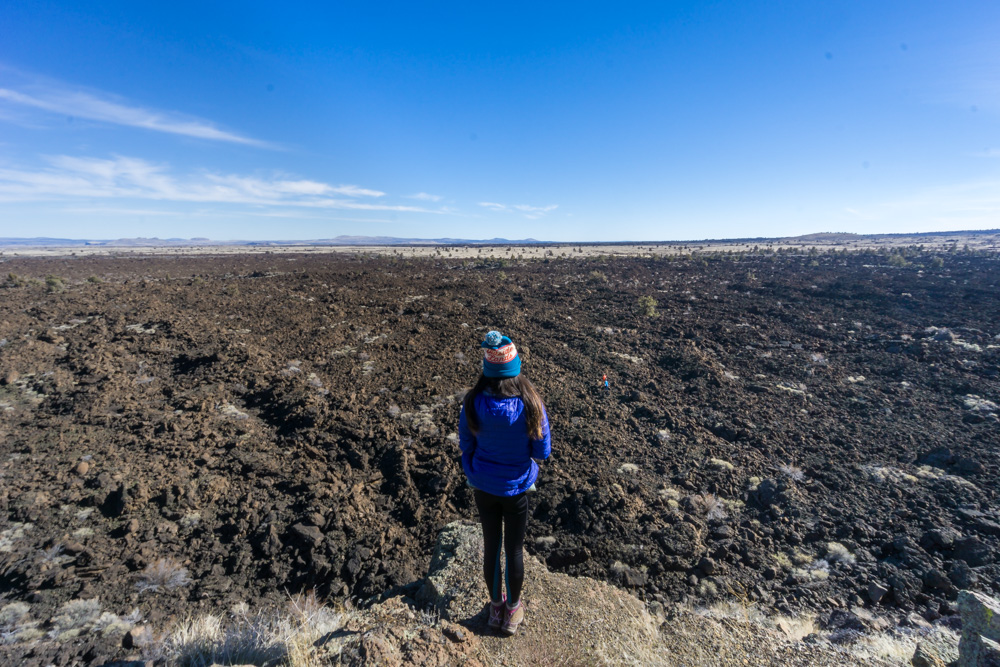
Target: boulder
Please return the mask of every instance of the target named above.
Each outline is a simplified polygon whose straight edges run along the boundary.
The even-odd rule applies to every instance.
[[[962,619],[962,632],[959,648],[958,667],[984,667],[994,663],[1000,665],[1000,647],[997,643],[1000,639],[1000,601],[976,592],[961,590],[958,597],[958,606]]]
[[[953,583],[942,571],[935,568],[931,568],[924,573],[923,577],[923,581],[925,588],[935,590],[940,590],[950,597],[955,590]]]
[[[964,561],[971,567],[977,567],[988,564],[992,559],[992,552],[989,546],[976,536],[971,536],[956,541],[954,547],[954,555],[956,559]]]
[[[945,447],[939,447],[923,453],[919,456],[916,461],[918,465],[927,465],[943,469],[951,465],[956,461],[956,457],[951,450]]]
[[[142,648],[151,642],[152,638],[150,630],[145,626],[137,626],[126,632],[122,639],[122,647],[128,649]]]
[[[867,590],[867,593],[869,598],[873,604],[879,604],[887,593],[889,592],[887,587],[875,581],[869,583]]]
[[[585,547],[572,547],[570,548],[563,548],[552,551],[547,558],[547,562],[550,567],[559,568],[586,562],[591,559],[591,552]]]
[[[927,550],[936,549],[948,549],[952,547],[956,540],[960,539],[961,535],[955,530],[949,527],[941,527],[926,531],[921,538],[920,543],[923,548]]]
[[[322,543],[324,537],[322,531],[317,527],[313,525],[306,525],[302,523],[298,523],[291,527],[291,533],[301,542],[315,548]]]
[[[956,661],[958,657],[958,638],[948,631],[940,631],[932,632],[920,641],[911,660],[912,667],[946,667]]]
[[[973,587],[978,581],[978,576],[967,563],[959,561],[953,564],[948,574],[950,580],[957,588],[967,589]]]
[[[863,619],[851,611],[836,609],[818,616],[817,620],[821,627],[828,631],[847,630],[853,630],[861,632],[866,630],[866,625]]]

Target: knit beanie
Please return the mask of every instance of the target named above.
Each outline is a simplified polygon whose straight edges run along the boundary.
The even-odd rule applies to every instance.
[[[520,372],[521,360],[511,339],[496,331],[491,331],[486,334],[485,340],[481,344],[484,353],[483,366],[483,375],[492,378],[509,378],[518,376]]]

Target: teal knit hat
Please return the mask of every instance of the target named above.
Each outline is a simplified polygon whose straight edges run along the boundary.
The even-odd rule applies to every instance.
[[[492,378],[509,378],[520,375],[521,360],[511,339],[496,331],[491,331],[486,334],[485,340],[481,344],[484,353],[483,366],[483,375]]]

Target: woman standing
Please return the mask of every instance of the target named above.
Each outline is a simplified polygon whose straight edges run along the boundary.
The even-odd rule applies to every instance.
[[[549,425],[543,401],[530,381],[520,373],[521,361],[513,342],[496,331],[490,331],[481,344],[484,354],[482,374],[473,389],[466,394],[459,420],[459,431],[463,468],[474,493],[484,536],[484,576],[491,596],[490,627],[512,636],[525,617],[521,595],[524,578],[523,549],[529,510],[527,491],[533,490],[538,474],[538,464],[532,459],[546,459],[550,453]],[[501,586],[501,543],[506,551],[505,586]]]

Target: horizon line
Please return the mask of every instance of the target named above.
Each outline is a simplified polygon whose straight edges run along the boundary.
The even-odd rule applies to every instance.
[[[606,245],[646,245],[753,242],[766,242],[796,240],[833,240],[837,238],[868,239],[878,237],[936,236],[955,235],[987,235],[1000,233],[1000,228],[972,230],[949,230],[918,232],[892,232],[863,234],[852,232],[815,232],[792,236],[771,236],[689,239],[578,241],[574,240],[556,241],[543,241],[532,238],[520,239],[495,238],[489,239],[462,239],[449,237],[427,238],[359,235],[344,234],[327,238],[295,239],[234,239],[224,240],[196,237],[187,238],[131,237],[108,239],[50,237],[0,237],[0,247],[32,247],[32,243],[49,247],[70,247],[82,244],[89,246],[114,247],[139,244],[154,246],[159,245],[306,245],[351,246],[373,244],[389,246],[440,245],[521,245],[544,246],[571,245],[585,246]]]

